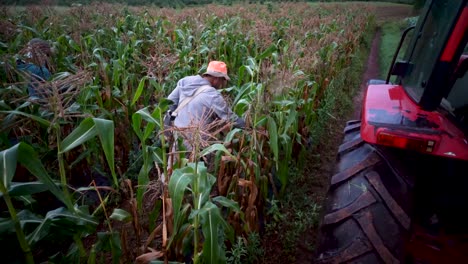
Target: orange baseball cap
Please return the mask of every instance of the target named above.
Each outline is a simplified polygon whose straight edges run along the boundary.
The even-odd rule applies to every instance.
[[[202,75],[210,75],[216,77],[222,77],[229,81],[230,79],[228,75],[227,74],[227,67],[225,63],[221,61],[212,61],[208,63],[207,71]]]

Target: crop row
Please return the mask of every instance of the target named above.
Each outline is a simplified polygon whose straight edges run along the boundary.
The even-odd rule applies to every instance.
[[[0,10],[0,53],[2,65],[0,99],[1,192],[5,201],[1,208],[9,212],[4,220],[8,227],[0,230],[2,244],[11,239],[18,241],[4,246],[14,251],[22,250],[27,261],[51,259],[64,262],[87,261],[93,263],[112,258],[113,262],[138,260],[144,262],[157,259],[217,263],[225,261],[226,253],[236,236],[245,236],[262,228],[266,205],[271,196],[280,197],[287,191],[289,172],[307,149],[329,88],[342,69],[349,67],[354,53],[362,45],[365,31],[373,25],[368,8],[360,4],[289,4],[219,6],[215,5],[178,10],[99,4],[66,9],[33,5],[20,12],[6,7]],[[222,132],[213,127],[211,140],[204,142],[196,137],[198,129],[190,132],[194,149],[191,158],[173,150],[178,141],[164,136],[162,122],[168,104],[165,98],[181,77],[202,73],[208,62],[212,59],[226,61],[232,79],[225,93],[235,112],[247,120],[248,128]],[[53,70],[53,79],[41,85],[43,96],[35,101],[27,97],[27,77],[15,68],[16,60],[24,55],[23,46],[32,38],[41,38],[53,44],[54,55],[48,62]],[[211,156],[213,161],[208,165],[198,160]]]

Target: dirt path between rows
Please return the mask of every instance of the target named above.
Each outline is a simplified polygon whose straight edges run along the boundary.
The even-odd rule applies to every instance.
[[[353,100],[354,110],[350,119],[359,119],[361,111],[363,99],[367,84],[369,80],[378,78],[380,71],[378,56],[381,39],[381,32],[379,28],[375,34],[374,38],[372,42],[371,48],[368,59],[366,69],[364,73],[361,85],[359,91],[355,96]]]

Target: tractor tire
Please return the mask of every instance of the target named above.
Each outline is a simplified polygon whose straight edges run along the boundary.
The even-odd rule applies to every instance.
[[[397,263],[404,262],[404,245],[409,235],[412,185],[408,179],[400,175],[395,167],[388,165],[394,161],[389,161],[382,151],[364,142],[360,136],[360,121],[350,121],[344,130],[345,134],[344,142],[339,148],[338,152],[336,173],[332,177],[329,191],[326,198],[324,212],[320,225],[317,252],[314,263]]]

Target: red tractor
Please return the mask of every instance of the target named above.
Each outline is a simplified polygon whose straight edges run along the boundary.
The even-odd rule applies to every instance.
[[[427,0],[416,26],[405,30],[386,81],[369,80],[362,108],[361,120],[348,122],[345,131],[344,143],[338,149],[337,173],[332,176],[324,215],[321,223],[320,236],[316,263],[468,263],[468,73],[468,0]],[[406,52],[400,61],[395,62],[403,42],[406,46]],[[405,41],[408,32],[413,36]],[[396,76],[390,84],[391,75]]]

